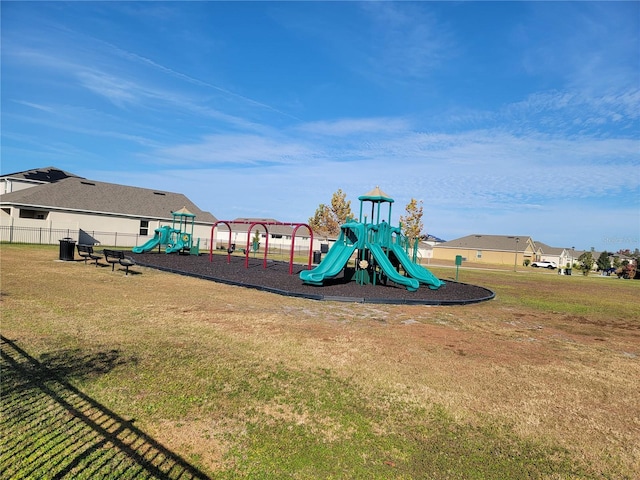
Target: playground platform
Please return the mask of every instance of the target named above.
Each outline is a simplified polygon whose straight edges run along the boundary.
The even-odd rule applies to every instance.
[[[227,255],[214,255],[211,263],[207,255],[167,255],[163,253],[144,253],[132,255],[138,265],[226,284],[264,291],[281,295],[328,301],[337,301],[359,303],[435,305],[462,305],[486,301],[495,297],[495,293],[484,287],[456,282],[447,279],[445,287],[434,290],[423,287],[412,293],[403,286],[390,282],[386,285],[361,285],[341,275],[325,282],[323,286],[306,285],[299,279],[299,273],[307,268],[305,265],[295,265],[293,273],[289,275],[289,263],[285,261],[268,261],[265,269],[261,258],[250,258],[246,269],[244,256],[231,256],[231,262],[227,263]]]

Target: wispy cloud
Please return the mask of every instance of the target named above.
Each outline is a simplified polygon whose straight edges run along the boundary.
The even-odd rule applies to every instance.
[[[356,129],[352,137],[337,143],[328,143],[326,137],[302,135],[295,131],[277,136],[233,135],[206,136],[201,142],[157,150],[152,157],[170,164],[216,170],[230,165],[261,166],[261,175],[278,175],[282,182],[287,178],[312,188],[314,184],[334,184],[338,181],[351,182],[358,193],[369,184],[385,184],[401,192],[425,192],[433,202],[457,206],[472,205],[476,208],[503,208],[507,205],[533,206],[568,198],[595,198],[608,194],[617,194],[639,187],[637,153],[640,142],[629,139],[598,139],[577,136],[572,138],[542,134],[524,136],[499,130],[476,130],[457,134],[421,133],[409,128],[388,132],[381,139],[375,127],[364,134],[362,129]],[[334,131],[327,124],[323,131]],[[335,129],[342,123],[336,122]]]
[[[83,70],[76,74],[82,86],[87,89],[97,94],[106,98],[117,106],[122,108],[130,104],[136,104],[140,102],[139,90],[136,85],[121,78],[117,78],[111,75],[105,74],[101,74],[95,71]]]
[[[410,3],[396,2],[365,2],[360,6],[372,22],[369,54],[370,62],[369,67],[385,72],[384,76],[418,79],[430,76],[446,60],[450,60],[456,53],[454,37],[444,23],[426,9],[418,8]]]
[[[259,166],[264,167],[278,165],[288,165],[298,163],[313,156],[313,152],[302,144],[290,139],[278,139],[270,137],[247,134],[227,134],[225,135],[208,135],[197,143],[177,145],[156,150],[149,157],[155,161],[171,165],[179,165],[192,168],[196,166],[205,166],[212,169],[227,168],[231,166]]]
[[[564,2],[546,4],[531,2],[528,6],[531,15],[520,27],[523,51],[523,64],[530,74],[563,79],[568,87],[595,93],[637,85],[638,51],[638,32],[640,28],[640,8],[637,2],[616,2],[614,9],[610,2],[588,2],[584,3]],[[544,27],[545,35],[541,38],[538,31]]]
[[[399,118],[364,118],[354,119],[344,119],[332,121],[322,121],[305,123],[296,127],[299,131],[308,133],[312,135],[335,136],[342,137],[363,134],[378,134],[389,135],[399,131],[404,131],[410,126],[406,120]]]
[[[248,109],[253,109],[256,116],[259,111],[267,111],[289,119],[297,120],[295,116],[268,104],[173,69],[151,59],[108,42],[65,27],[60,27],[68,41],[62,42],[59,38],[57,44],[17,44],[3,50],[3,55],[23,65],[38,69],[44,69],[77,82],[82,87],[108,100],[117,107],[124,108],[134,105],[155,109],[160,105],[169,105],[245,127],[252,122],[214,107],[215,103],[221,104],[227,109],[246,113]],[[206,90],[216,91],[225,98],[225,102],[216,102],[214,97],[207,96]],[[162,80],[163,75],[179,82],[171,87],[167,82]],[[191,86],[201,87],[200,91],[191,90]],[[235,109],[230,101],[237,104]],[[92,60],[86,59],[89,54]]]
[[[504,110],[505,115],[529,124],[535,124],[550,129],[561,130],[568,133],[587,129],[594,130],[614,123],[618,127],[632,128],[637,126],[637,122],[640,117],[640,88],[611,92],[601,95],[589,95],[581,91],[565,91],[537,92],[530,95],[522,101],[507,106]]]
[[[144,65],[168,75],[200,87],[204,87],[215,90],[229,97],[239,100],[252,106],[267,109],[278,114],[292,118],[297,118],[292,115],[267,104],[237,93],[228,89],[194,77],[163,65],[153,60],[130,51],[125,50],[113,44],[92,38],[93,42],[98,42],[117,55],[127,60],[135,62]]]

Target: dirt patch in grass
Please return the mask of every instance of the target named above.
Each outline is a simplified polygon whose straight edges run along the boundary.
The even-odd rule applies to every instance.
[[[57,262],[55,250],[2,246],[2,334],[18,342],[36,358],[61,360],[51,352],[74,352],[73,358],[86,358],[82,351],[118,352],[118,358],[98,358],[110,368],[98,375],[83,375],[76,380],[82,390],[121,415],[136,418],[136,424],[162,444],[214,474],[247,476],[262,460],[279,458],[289,474],[303,479],[331,471],[324,463],[346,461],[354,473],[372,472],[372,479],[428,474],[434,459],[472,451],[484,442],[506,455],[521,459],[534,476],[640,478],[640,382],[640,312],[637,301],[639,283],[601,279],[563,278],[535,273],[463,272],[462,281],[487,286],[498,293],[494,301],[458,307],[321,302],[287,297],[137,267],[138,276],[71,262]],[[452,459],[442,465],[464,477],[477,464],[459,465]],[[313,464],[304,463],[304,445],[318,457]],[[500,462],[489,452],[477,460]],[[499,472],[487,471],[486,478],[500,478]],[[540,460],[547,465],[536,470],[532,465]],[[433,413],[446,412],[446,422]],[[511,463],[500,472],[513,472]],[[438,438],[439,445],[423,443]],[[452,274],[443,268],[440,277]]]

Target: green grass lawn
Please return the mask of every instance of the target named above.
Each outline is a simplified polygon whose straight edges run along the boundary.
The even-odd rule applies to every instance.
[[[468,307],[435,307],[363,306],[287,298],[139,268],[139,276],[76,263],[56,261],[57,248],[2,245],[2,448],[0,466],[4,478],[167,478],[336,479],[351,478],[408,479],[631,478],[640,471],[632,464],[638,453],[622,448],[636,427],[622,433],[620,445],[576,432],[580,448],[564,442],[543,418],[566,404],[549,399],[545,407],[532,411],[537,418],[506,417],[488,404],[505,401],[505,410],[514,411],[508,396],[541,385],[564,395],[557,368],[602,375],[586,396],[601,388],[638,389],[626,381],[609,378],[612,366],[625,365],[631,378],[638,372],[638,349],[630,351],[638,335],[638,282],[510,272],[462,271],[459,280],[495,289],[497,300]],[[540,384],[529,383],[512,367],[474,355],[455,354],[444,344],[405,335],[410,321],[429,332],[492,339],[521,348],[521,340],[500,336],[506,322],[535,317],[537,322],[557,322],[548,327],[567,331],[570,316],[585,320],[579,325],[625,341],[619,329],[631,324],[632,343],[625,345],[627,359],[612,346],[608,351],[590,341],[550,345],[556,356],[549,363],[525,365]],[[497,380],[494,393],[487,386],[501,375],[514,381],[512,388]],[[639,412],[637,399],[626,405],[629,420]],[[433,271],[442,278],[452,277],[452,269],[433,267]],[[470,389],[487,398],[476,402]]]

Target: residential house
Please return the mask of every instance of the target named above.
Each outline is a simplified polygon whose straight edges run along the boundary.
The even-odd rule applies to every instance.
[[[535,260],[555,262],[560,268],[564,268],[568,264],[573,266],[573,253],[571,249],[556,247],[552,247],[541,242],[537,241],[535,243],[539,250],[538,258]]]
[[[523,265],[525,260],[536,261],[542,252],[530,236],[500,235],[491,235],[473,234],[433,246],[433,260],[440,260],[455,261],[456,256],[461,255],[466,261],[480,263],[510,265]]]
[[[112,245],[131,247],[143,243],[154,235],[154,229],[164,225],[172,225],[173,219],[172,212],[184,207],[196,215],[194,225],[194,237],[209,240],[212,224],[217,220],[212,214],[201,210],[183,194],[89,180],[53,167],[48,167],[3,175],[0,179],[2,193],[0,197],[0,239],[4,241],[25,241],[29,243],[48,243],[55,244],[63,237],[69,237],[80,243]],[[30,238],[20,239],[20,235],[31,235],[34,230],[40,231],[39,237],[35,242]]]

